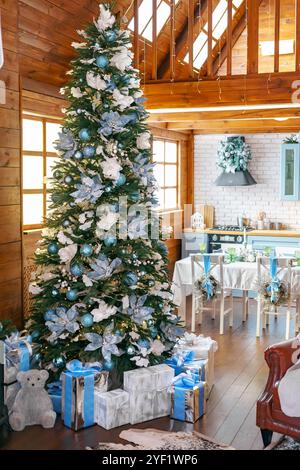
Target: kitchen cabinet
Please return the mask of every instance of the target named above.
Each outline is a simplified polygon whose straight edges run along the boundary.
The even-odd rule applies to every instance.
[[[294,201],[300,200],[300,144],[282,144],[281,155],[281,200]]]
[[[185,232],[187,233],[183,233],[182,246],[182,258],[186,258],[187,257],[191,254],[195,254],[200,253],[200,245],[205,245],[206,249],[206,253],[208,250],[208,236],[206,233],[196,232]]]
[[[263,252],[266,247],[270,247],[275,249],[277,247],[282,247],[300,249],[300,238],[292,237],[283,237],[281,236],[277,237],[255,236],[248,236],[247,238],[248,244],[250,244],[254,250],[258,251]]]

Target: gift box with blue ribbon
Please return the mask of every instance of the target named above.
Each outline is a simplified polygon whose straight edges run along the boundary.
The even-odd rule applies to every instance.
[[[58,414],[61,414],[62,410],[62,383],[59,381],[52,383],[48,385],[48,393],[51,399],[53,406],[54,411]]]
[[[192,361],[184,365],[184,372],[189,373],[195,374],[199,377],[201,382],[206,382],[208,378],[208,362],[209,361],[207,359],[199,360]]]
[[[101,374],[101,367],[87,365],[83,365],[80,361],[75,360],[67,363],[67,370],[61,374],[62,386],[62,418],[66,426],[76,431],[89,427],[95,424],[94,407],[94,398],[95,382],[97,382],[98,374]]]
[[[175,371],[175,376],[177,376],[185,371],[185,368],[188,364],[192,363],[195,359],[195,353],[192,351],[178,351],[178,353],[174,354],[171,358],[165,361],[165,363]]]
[[[173,385],[172,396],[172,403],[171,418],[174,419],[191,423],[195,423],[201,417],[206,413],[206,383],[199,380],[199,376],[196,374],[183,374],[177,378]]]

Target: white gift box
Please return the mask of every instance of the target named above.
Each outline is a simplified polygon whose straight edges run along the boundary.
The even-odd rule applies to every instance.
[[[209,337],[205,337],[202,335],[198,336],[192,333],[185,333],[184,337],[180,339],[174,349],[175,352],[184,351],[193,351],[195,355],[195,360],[208,359],[206,380],[207,384],[208,394],[209,395],[213,387],[215,382],[214,373],[214,357],[215,353],[218,349],[218,345],[216,341],[213,340]]]
[[[167,365],[163,364],[157,366],[129,371],[124,373],[124,389],[130,394],[130,423],[135,424],[151,420],[170,415],[171,407],[171,397],[170,388],[172,385],[174,377],[174,370]]]
[[[120,389],[107,392],[100,392],[95,389],[95,422],[100,426],[107,430],[123,426],[124,425],[129,424],[130,419],[129,404],[129,393]]]

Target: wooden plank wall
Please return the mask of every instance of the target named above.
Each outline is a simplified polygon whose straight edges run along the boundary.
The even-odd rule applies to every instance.
[[[19,81],[18,42],[17,34],[18,22],[18,0],[0,0],[4,55],[4,65],[0,72],[0,79],[5,83],[6,91],[6,104],[0,104],[0,306],[0,320],[9,318],[19,325],[22,321],[22,257],[21,228],[20,171],[20,150]]]

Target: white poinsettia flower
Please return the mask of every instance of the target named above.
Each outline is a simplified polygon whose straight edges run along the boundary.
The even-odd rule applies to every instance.
[[[131,358],[131,361],[135,361],[137,366],[143,368],[141,367],[147,368],[149,365],[149,360],[147,358],[139,357],[141,356],[137,356],[133,358]]]
[[[119,107],[121,111],[123,111],[127,108],[134,102],[134,98],[128,95],[125,95],[121,93],[118,89],[115,89],[113,92],[113,96],[114,104]]]
[[[97,224],[97,228],[100,230],[104,230],[107,231],[111,229],[117,222],[119,218],[119,214],[114,212],[109,212],[106,214],[104,214],[98,222]]]
[[[129,336],[133,339],[131,340],[136,341],[140,339],[140,335],[134,331],[133,331],[129,333]]]
[[[29,286],[29,290],[28,288],[30,294],[33,295],[37,295],[41,293],[42,291],[43,293],[43,289],[40,287],[35,283],[31,283]]]
[[[97,21],[95,21],[95,25],[100,32],[112,27],[114,25],[115,21],[115,17],[111,14],[110,10],[106,8],[103,4],[100,4],[100,15]]]
[[[92,225],[93,221],[91,220],[90,220],[79,226],[79,228],[81,231],[85,231],[90,229]]]
[[[87,45],[87,43],[85,42],[80,43],[76,42],[74,42],[70,45],[75,49],[81,49],[86,47]]]
[[[85,65],[90,65],[94,63],[95,62],[95,58],[91,58],[93,59],[81,59],[80,62]]]
[[[76,244],[72,244],[74,245],[69,245],[68,247],[60,249],[59,252],[60,259],[62,263],[68,263],[72,261],[76,254],[78,249],[78,245]]]
[[[99,164],[101,165],[103,171],[104,177],[107,178],[111,179],[116,181],[120,176],[120,171],[121,173],[122,168],[117,159],[115,158],[107,158]]]
[[[140,87],[140,79],[138,78],[131,78],[129,81],[129,88],[131,88],[135,89]]]
[[[96,75],[92,72],[87,72],[86,77],[87,85],[92,88],[100,91],[104,90],[107,88],[107,84],[106,83],[99,75]]]
[[[152,342],[151,347],[152,353],[156,356],[161,356],[164,351],[165,351],[165,347],[163,343],[159,340],[156,340]]]
[[[88,287],[92,287],[93,285],[93,283],[91,279],[85,274],[82,276],[82,280],[85,286]]]
[[[83,95],[83,93],[82,93],[80,88],[78,87],[72,87],[71,89],[71,93],[74,98],[81,98]]]
[[[131,65],[133,56],[132,52],[128,50],[128,48],[124,46],[123,46],[121,47],[120,47],[118,52],[111,58],[110,63],[113,67],[115,67],[121,71],[123,72]]]
[[[113,306],[108,305],[107,303],[102,300],[98,300],[98,308],[94,309],[91,313],[92,314],[94,318],[94,322],[96,322],[97,323],[109,318],[117,313],[117,308]]]
[[[151,148],[151,136],[149,132],[144,132],[137,137],[137,146],[140,150],[149,149]]]
[[[58,241],[63,245],[72,245],[73,243],[74,242],[63,233],[65,232],[60,231],[57,236]]]

